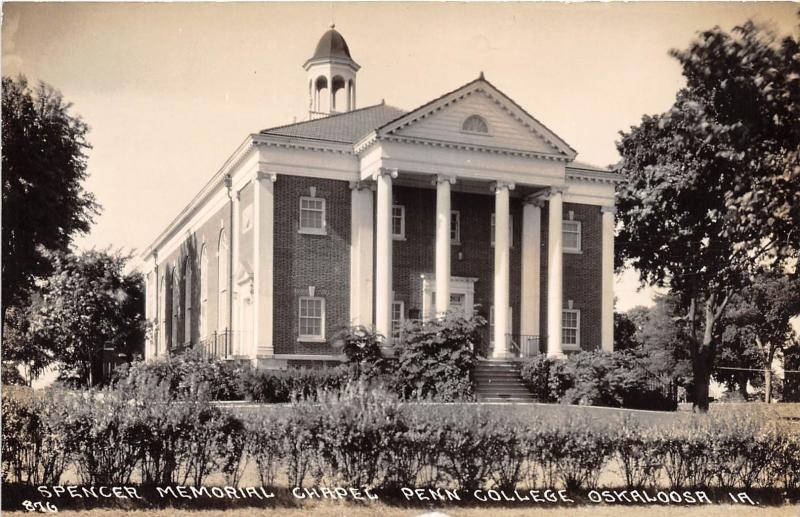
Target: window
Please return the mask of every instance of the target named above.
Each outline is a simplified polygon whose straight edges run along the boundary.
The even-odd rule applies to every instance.
[[[155,355],[158,356],[160,350],[164,349],[166,342],[166,334],[168,315],[166,307],[167,305],[167,298],[166,277],[162,276],[160,287],[159,302],[159,324],[158,335],[156,345],[156,350]]]
[[[562,347],[565,349],[580,349],[580,310],[564,309],[562,312]]]
[[[564,220],[562,223],[563,252],[580,253],[581,251],[581,222],[572,220]]]
[[[322,235],[326,234],[326,220],[325,213],[326,207],[325,200],[321,198],[307,197],[300,197],[300,226],[299,233],[318,234]]]
[[[184,321],[184,342],[191,343],[192,336],[193,288],[193,267],[191,257],[187,256],[184,265],[184,304],[185,308],[184,315],[185,320]]]
[[[323,298],[317,297],[301,297],[299,300],[299,339],[311,341],[324,341],[325,311],[325,302]]]
[[[488,134],[488,125],[485,120],[481,117],[477,115],[471,115],[463,122],[462,127],[462,131],[474,133]]]
[[[392,205],[392,237],[396,240],[405,240],[405,211],[404,206],[398,205]]]
[[[200,282],[200,313],[199,317],[200,339],[204,339],[207,335],[208,331],[207,317],[208,295],[208,258],[207,247],[203,246],[201,253],[200,266]]]
[[[404,303],[403,301],[393,301],[392,306],[392,316],[391,320],[392,336],[393,338],[397,338],[400,334],[401,328],[404,321],[405,320]]]
[[[494,212],[491,216],[491,234],[490,241],[492,246],[494,246],[495,240],[495,225],[496,225]],[[513,218],[509,213],[509,247],[513,247]]]
[[[179,342],[180,308],[181,308],[181,288],[177,264],[173,269],[171,277],[172,277],[172,322],[170,346],[174,347],[178,346]]]
[[[452,211],[451,214],[450,237],[451,244],[460,244],[460,211]]]
[[[228,308],[228,286],[229,282],[228,253],[228,246],[224,229],[220,234],[218,245],[218,299],[217,308],[218,312],[217,327],[218,332],[226,331],[229,313]]]

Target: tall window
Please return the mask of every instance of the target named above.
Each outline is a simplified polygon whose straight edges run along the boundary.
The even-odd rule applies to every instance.
[[[229,314],[228,307],[228,283],[229,285],[228,248],[226,234],[223,229],[220,233],[218,248],[218,301],[217,305],[218,309],[217,332],[221,332],[228,329],[228,318]]]
[[[312,197],[300,197],[300,227],[299,231],[302,233],[319,234],[326,234],[326,204],[324,199]]]
[[[405,238],[405,210],[404,206],[398,205],[392,205],[392,237],[397,240],[401,240]]]
[[[403,323],[405,319],[404,310],[404,301],[392,301],[392,317],[391,321],[392,335],[393,338],[397,338],[400,334],[401,329]]]
[[[192,327],[193,305],[193,267],[191,257],[187,255],[184,265],[184,293],[185,307],[184,342],[190,343],[192,339]]]
[[[462,130],[466,132],[488,134],[488,124],[483,118],[478,115],[471,115],[463,122],[462,126]]]
[[[491,216],[491,234],[490,241],[492,246],[494,246],[495,240],[495,232],[496,220],[494,212]],[[509,213],[509,247],[513,247],[513,218]]]
[[[460,244],[460,211],[451,211],[450,237],[451,244]]]
[[[200,287],[200,310],[199,319],[200,339],[204,339],[207,337],[208,329],[207,321],[208,289],[208,260],[207,247],[204,245],[201,252],[200,259],[200,277],[199,281]]]
[[[324,341],[325,311],[325,300],[320,297],[300,297],[299,302],[299,340]]]
[[[166,276],[162,276],[159,288],[159,326],[157,338],[155,355],[159,356],[159,351],[164,349],[166,341],[167,317],[167,308],[166,310],[167,300]]]
[[[562,229],[563,251],[568,252],[581,252],[582,247],[581,246],[582,230],[580,221],[568,220],[564,220],[562,223]]]
[[[181,304],[181,286],[178,271],[178,266],[176,265],[173,269],[171,277],[172,291],[172,314],[171,337],[171,347],[176,347],[179,343],[180,312]]]
[[[562,312],[562,346],[566,349],[576,349],[580,347],[580,310],[564,309]]]

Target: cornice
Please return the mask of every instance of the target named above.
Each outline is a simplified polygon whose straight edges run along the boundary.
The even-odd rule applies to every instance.
[[[594,171],[583,169],[573,169],[567,166],[565,173],[566,178],[569,180],[580,181],[594,183],[601,183],[616,184],[625,182],[625,178],[618,173]]]
[[[251,136],[255,145],[267,147],[273,147],[328,152],[345,155],[353,155],[353,146],[347,143],[335,142],[305,138],[280,136],[281,135],[266,135],[258,133]]]
[[[569,162],[568,158],[561,155],[555,155],[522,150],[456,142],[440,140],[434,140],[417,137],[394,135],[377,138],[378,140],[399,143],[403,143],[433,147],[481,152],[500,155],[529,158],[560,162]]]

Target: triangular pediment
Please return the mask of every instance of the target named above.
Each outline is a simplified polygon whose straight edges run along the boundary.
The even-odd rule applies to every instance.
[[[425,141],[445,142],[469,146],[512,150],[544,155],[556,155],[573,160],[576,153],[568,144],[483,78],[481,78],[422,106],[385,126],[377,132],[382,136],[392,136]],[[476,115],[486,122],[487,133],[464,130],[464,121]]]

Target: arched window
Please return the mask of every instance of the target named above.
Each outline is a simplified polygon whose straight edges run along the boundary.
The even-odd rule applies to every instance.
[[[228,305],[228,290],[229,278],[228,255],[228,245],[225,231],[221,230],[218,245],[218,312],[217,331],[222,332],[228,329],[228,318],[229,314]]]
[[[208,287],[208,264],[207,247],[204,245],[201,252],[199,280],[200,288],[200,310],[199,319],[200,339],[206,339],[208,330],[207,319]]]
[[[192,328],[193,306],[193,266],[191,256],[187,256],[184,263],[184,303],[185,307],[184,318],[184,341],[188,343],[192,343]]]
[[[172,272],[172,317],[171,340],[171,347],[175,347],[179,345],[180,333],[179,334],[180,325],[181,289],[179,276],[176,265]]]
[[[478,115],[471,115],[463,122],[462,126],[462,130],[467,132],[488,134],[488,124],[483,118]]]
[[[166,276],[162,276],[159,288],[159,306],[158,323],[159,325],[156,340],[155,355],[158,356],[160,351],[165,347],[167,320],[167,311],[166,306],[167,302],[166,291]]]

